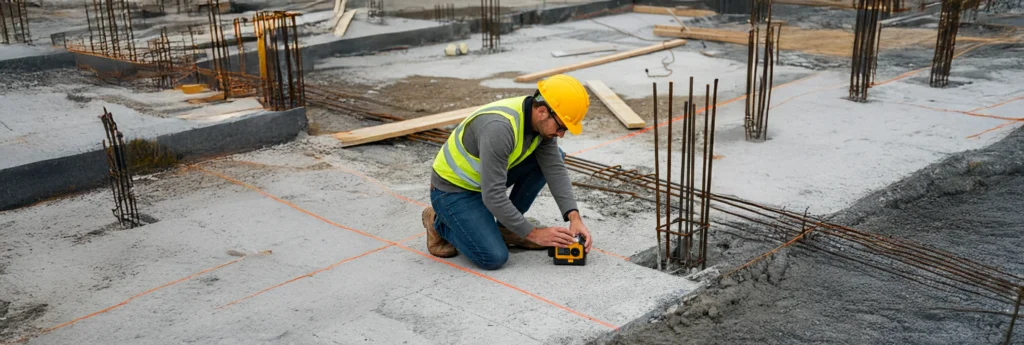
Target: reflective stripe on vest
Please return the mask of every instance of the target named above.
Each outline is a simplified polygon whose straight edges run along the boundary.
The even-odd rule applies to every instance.
[[[464,189],[477,192],[481,191],[480,180],[480,159],[468,152],[463,143],[463,138],[466,126],[479,115],[488,114],[496,114],[504,117],[511,123],[515,139],[515,145],[509,156],[507,170],[519,164],[532,154],[540,142],[540,136],[535,136],[527,150],[523,153],[524,141],[524,128],[523,123],[526,119],[522,107],[525,97],[518,97],[499,101],[485,105],[462,121],[452,133],[439,151],[433,163],[433,169],[441,177],[451,183]]]

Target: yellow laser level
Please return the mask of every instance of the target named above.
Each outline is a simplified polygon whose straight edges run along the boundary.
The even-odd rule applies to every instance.
[[[553,263],[556,265],[569,265],[582,266],[586,264],[586,252],[584,246],[586,239],[581,233],[575,236],[575,242],[565,248],[552,247],[548,248],[548,255],[553,258]]]

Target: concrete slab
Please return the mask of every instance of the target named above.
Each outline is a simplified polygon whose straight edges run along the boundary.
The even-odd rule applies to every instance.
[[[516,252],[506,269],[481,272],[461,257],[445,260],[431,258],[426,252],[418,215],[421,206],[389,194],[394,190],[347,167],[362,165],[337,153],[322,159],[320,155],[335,148],[323,138],[311,137],[301,141],[205,163],[138,182],[141,211],[160,220],[136,229],[95,232],[112,220],[104,210],[109,194],[99,190],[33,207],[2,212],[7,238],[29,239],[15,242],[0,292],[21,301],[54,301],[50,311],[38,323],[50,328],[102,309],[155,287],[163,287],[138,296],[119,307],[31,339],[28,344],[76,341],[109,342],[200,342],[205,343],[288,342],[309,343],[366,341],[428,343],[492,342],[501,334],[500,343],[583,343],[698,288],[696,282],[644,268],[615,257],[593,253],[586,267],[554,267],[544,251]],[[233,249],[248,253],[271,249],[273,254],[249,256],[208,273],[203,270],[236,260],[225,251]],[[86,215],[82,220],[56,216],[66,212]],[[58,233],[47,230],[57,218]],[[398,248],[384,241],[404,241]],[[70,253],[55,258],[53,252]],[[355,231],[382,238],[376,240]]]
[[[549,52],[613,43],[622,51],[648,46],[663,39],[652,35],[653,25],[675,23],[671,16],[629,13],[553,25],[524,28],[502,36],[502,52],[490,54],[479,53],[482,45],[479,34],[459,42],[466,42],[472,52],[468,55],[456,57],[444,56],[444,44],[431,45],[400,51],[379,53],[371,56],[329,57],[317,62],[315,68],[319,74],[344,78],[371,85],[386,85],[413,75],[467,79],[484,79],[500,73],[513,72],[526,74],[585,61],[618,52],[600,53],[580,56],[552,58]],[[566,73],[580,80],[601,80],[624,99],[650,97],[651,82],[666,82],[672,80],[681,85],[690,75],[700,80],[720,78],[723,90],[743,89],[747,69],[743,63],[700,55],[700,42],[692,42],[685,46]],[[516,83],[510,78],[494,78],[485,80],[480,84],[485,87],[536,89],[536,83]],[[787,79],[790,75],[808,73],[803,68],[780,66],[775,69],[776,79]],[[666,65],[673,70],[672,75],[665,69]],[[667,94],[667,86],[660,91]],[[683,89],[677,85],[676,91]]]

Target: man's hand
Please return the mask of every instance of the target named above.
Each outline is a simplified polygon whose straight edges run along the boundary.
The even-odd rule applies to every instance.
[[[574,242],[573,233],[568,228],[560,227],[547,227],[545,228],[536,228],[525,237],[526,239],[545,247],[556,247],[565,248]]]
[[[572,211],[567,215],[570,220],[570,227],[569,229],[573,237],[578,234],[581,234],[585,237],[586,241],[584,245],[586,253],[589,253],[593,242],[592,238],[588,230],[583,223],[578,211]]]

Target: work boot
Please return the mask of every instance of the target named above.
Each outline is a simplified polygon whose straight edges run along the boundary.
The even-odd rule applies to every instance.
[[[499,229],[502,235],[504,242],[509,246],[514,246],[526,249],[533,250],[542,249],[547,248],[536,243],[521,237],[510,230],[503,226],[499,226]]]
[[[448,258],[456,256],[458,253],[456,248],[450,243],[439,235],[434,228],[434,224],[436,215],[432,207],[426,207],[422,213],[422,221],[427,234],[427,246],[428,250],[432,255],[443,258]]]

